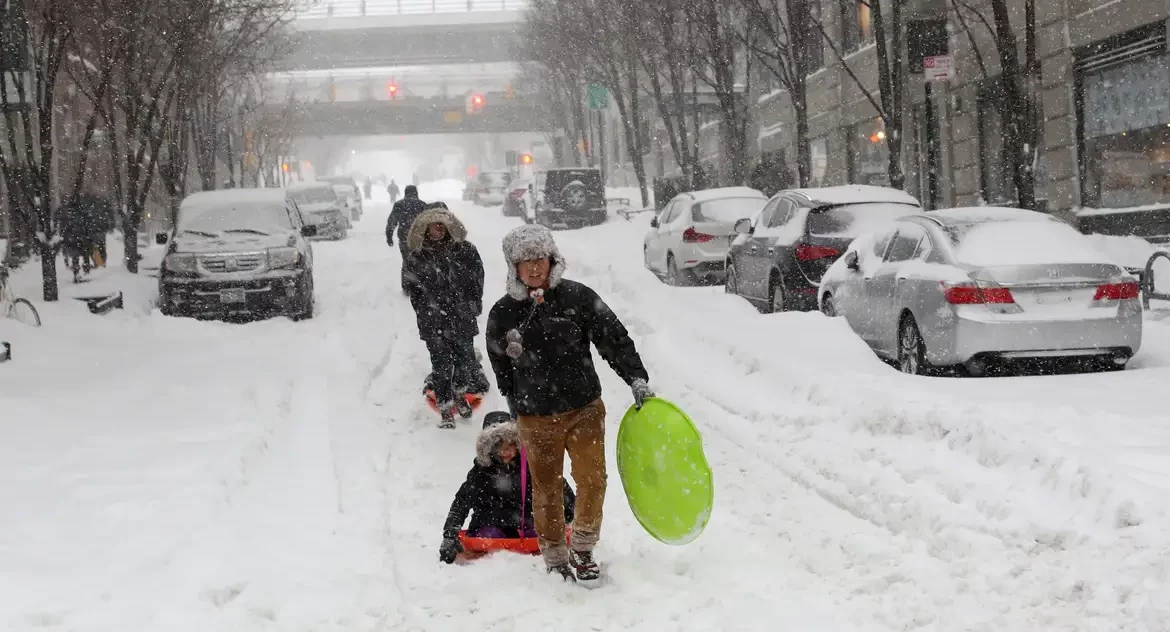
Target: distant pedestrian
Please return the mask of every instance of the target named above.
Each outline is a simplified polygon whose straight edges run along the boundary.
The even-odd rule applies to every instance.
[[[390,200],[392,204],[396,203],[400,192],[399,188],[393,178],[387,188],[387,191],[390,197]]]

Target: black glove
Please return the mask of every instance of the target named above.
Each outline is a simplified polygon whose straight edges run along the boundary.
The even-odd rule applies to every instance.
[[[440,548],[440,553],[439,557],[441,562],[448,564],[452,564],[459,553],[463,552],[463,547],[457,538],[445,538]]]
[[[513,396],[505,396],[505,400],[510,414],[513,420],[517,418],[515,401]]]
[[[392,247],[396,244],[394,244],[394,240],[392,238],[388,238],[387,240],[388,246]]]

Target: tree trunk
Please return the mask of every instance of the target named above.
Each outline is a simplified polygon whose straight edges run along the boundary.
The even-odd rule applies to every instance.
[[[811,155],[809,139],[807,104],[803,98],[794,98],[793,101],[796,124],[797,159],[798,182],[801,188],[809,187],[811,180]]]

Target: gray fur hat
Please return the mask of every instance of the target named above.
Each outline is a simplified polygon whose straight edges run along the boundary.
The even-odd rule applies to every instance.
[[[562,279],[566,268],[566,263],[556,244],[551,231],[546,227],[532,224],[519,226],[508,233],[503,240],[503,252],[509,268],[507,278],[506,289],[509,296],[516,300],[523,301],[529,298],[529,288],[520,280],[515,266],[522,261],[545,258],[550,259],[551,265],[548,283],[550,289],[556,287]]]
[[[467,234],[466,228],[458,218],[448,211],[441,208],[429,208],[418,215],[408,231],[406,242],[407,248],[412,251],[420,249],[424,241],[427,228],[430,224],[439,223],[444,225],[452,240],[456,242],[465,241]]]
[[[504,443],[512,443],[519,448],[521,444],[517,424],[510,420],[502,423],[485,426],[478,436],[476,442],[476,464],[482,467],[491,466],[493,458],[500,445]]]

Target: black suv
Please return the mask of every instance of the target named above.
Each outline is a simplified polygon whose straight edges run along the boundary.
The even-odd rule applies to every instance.
[[[599,169],[583,168],[550,169],[545,173],[544,194],[535,211],[535,222],[550,228],[595,225],[603,223],[607,220],[604,185]]]

